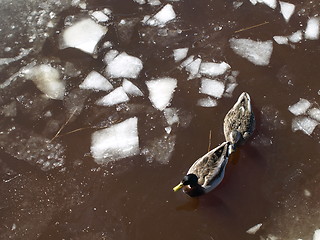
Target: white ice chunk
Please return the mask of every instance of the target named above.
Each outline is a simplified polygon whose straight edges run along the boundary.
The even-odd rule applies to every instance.
[[[109,21],[110,18],[104,13],[101,11],[94,11],[91,15],[99,22],[105,22]]]
[[[221,98],[223,94],[225,87],[225,86],[221,81],[209,79],[208,78],[204,78],[201,80],[200,93],[206,94],[212,96],[216,98]]]
[[[225,73],[230,67],[230,65],[224,62],[219,63],[211,62],[202,62],[200,66],[200,74],[205,75],[212,77],[214,77]]]
[[[311,106],[311,104],[308,100],[300,98],[302,99],[298,100],[300,101],[296,103],[295,104],[288,107],[288,110],[292,113],[297,116],[297,115],[301,115],[306,113],[307,109]]]
[[[245,58],[256,65],[265,66],[269,64],[273,49],[273,43],[271,40],[265,41],[255,41],[248,39],[239,39],[234,38],[230,39],[230,45],[234,52],[244,58]]]
[[[71,26],[66,28],[62,33],[62,40],[60,43],[60,48],[62,49],[70,47],[79,49],[84,52],[91,54],[93,54],[100,39],[105,35],[107,31],[107,27],[102,26],[98,24],[91,19],[85,19],[75,23]]]
[[[297,43],[301,41],[303,37],[302,31],[300,30],[299,30],[295,32],[288,37],[289,41],[291,41],[293,43]]]
[[[194,55],[189,56],[185,61],[184,61],[179,65],[181,66],[179,67],[184,68],[190,64],[194,61]]]
[[[173,50],[173,54],[175,62],[176,62],[180,61],[186,57],[188,52],[189,48],[178,48],[180,49],[175,49]]]
[[[217,106],[217,102],[216,100],[211,98],[212,97],[206,97],[208,98],[203,98],[198,100],[197,105],[204,107],[213,107]]]
[[[176,15],[171,4],[166,4],[160,11],[151,18],[149,18],[146,22],[147,25],[156,26],[162,26],[166,24],[168,22],[176,18]]]
[[[248,234],[252,234],[253,235],[254,234],[261,228],[262,224],[263,223],[260,223],[252,227],[246,231]]]
[[[153,80],[147,81],[146,84],[148,88],[149,92],[149,98],[152,103],[154,107],[160,110],[164,110],[170,103],[173,96],[174,91],[177,86],[177,80],[173,78],[165,77],[166,78],[161,78]]]
[[[257,0],[248,0],[254,5],[256,5],[257,4]]]
[[[164,109],[164,115],[166,119],[168,124],[171,125],[176,124],[174,123],[179,123],[179,119],[178,112],[176,108],[168,108]]]
[[[313,108],[308,110],[308,115],[312,118],[316,120],[320,123],[320,109],[318,108]]]
[[[284,36],[274,36],[273,38],[275,42],[281,45],[284,44],[288,44],[288,37]]]
[[[91,71],[84,80],[79,86],[82,89],[90,89],[100,91],[98,90],[107,91],[113,89],[113,87],[111,83],[103,76],[99,73],[95,71]]]
[[[308,117],[297,117],[293,119],[292,124],[292,129],[294,132],[298,130],[300,130],[304,132],[305,134],[310,135],[311,135],[315,128],[319,123],[316,121]]]
[[[121,103],[129,101],[129,98],[122,87],[118,87],[107,95],[100,99],[96,101],[97,106],[98,105],[105,106],[112,106]]]
[[[148,0],[149,5],[154,6],[162,5],[160,4],[162,3],[158,0]]]
[[[237,83],[230,83],[228,84],[227,84],[225,92],[226,96],[231,97],[233,93],[233,92],[238,85]]]
[[[146,0],[132,0],[135,2],[139,4],[141,4],[141,5],[146,3]]]
[[[143,96],[143,94],[141,90],[135,85],[133,83],[126,79],[124,79],[122,85],[123,88],[126,93],[133,96]]]
[[[313,17],[309,19],[307,25],[305,32],[305,38],[311,40],[315,40],[319,39],[320,26],[319,25],[320,23],[319,18],[315,17]]]
[[[315,230],[313,237],[313,240],[320,240],[320,229],[316,229],[318,230]]]
[[[196,77],[199,71],[201,62],[202,60],[199,58],[196,59],[185,67],[186,69],[190,74],[189,79]]]
[[[268,6],[273,9],[275,9],[277,5],[277,4],[276,0],[256,0],[260,3],[262,3]]]
[[[142,61],[138,58],[133,56],[128,55],[127,53],[123,52],[115,57],[111,62],[107,65],[106,70],[107,75],[113,78],[122,78],[120,77],[127,78],[137,78],[139,74],[143,67]]]
[[[283,16],[287,23],[288,21],[289,23],[289,21],[291,17],[294,12],[295,8],[295,5],[287,2],[280,1],[279,4],[280,2],[280,10]]]
[[[91,145],[91,153],[95,160],[99,164],[105,164],[112,161],[136,155],[139,153],[139,148],[138,125],[137,127],[138,120],[135,116],[122,122],[105,129],[96,131],[92,134]]]
[[[112,50],[108,51],[105,55],[104,60],[104,62],[107,64],[111,63],[114,59],[119,53],[117,50]]]
[[[49,65],[43,64],[36,66],[28,69],[24,71],[25,75],[26,78],[32,80],[40,91],[41,91],[48,97],[52,99],[56,99],[60,100],[64,98],[65,90],[65,81],[61,80],[59,71]]]

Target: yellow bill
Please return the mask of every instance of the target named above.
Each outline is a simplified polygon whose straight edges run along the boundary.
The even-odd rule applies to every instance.
[[[180,190],[183,186],[183,184],[181,183],[179,184],[173,188],[173,191],[176,192]]]

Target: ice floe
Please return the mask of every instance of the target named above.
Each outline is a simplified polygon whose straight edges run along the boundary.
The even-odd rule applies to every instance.
[[[315,120],[312,119],[308,117],[302,116],[298,116],[300,117],[295,117],[292,122],[292,129],[294,132],[300,130],[304,132],[305,134],[310,135],[311,135],[315,128],[319,123]]]
[[[246,231],[248,234],[252,234],[253,235],[254,234],[261,228],[262,224],[263,223],[260,223],[252,227]]]
[[[103,11],[95,11],[90,15],[99,22],[106,22],[110,20],[110,17],[106,15]]]
[[[152,17],[148,16],[147,15],[143,21],[143,23],[144,23],[151,26],[163,26],[168,22],[176,18],[176,13],[175,13],[171,4],[166,4],[161,10]]]
[[[288,37],[289,41],[293,43],[297,43],[301,41],[303,39],[303,35],[301,30],[299,30],[293,33],[289,36]]]
[[[199,69],[200,74],[211,77],[215,77],[224,74],[230,67],[230,65],[225,62],[218,63],[212,62],[202,62],[200,66],[200,71]]]
[[[48,98],[57,99],[59,100],[63,99],[65,92],[65,83],[62,79],[61,81],[60,73],[57,69],[52,67],[52,66],[44,64],[42,64],[24,70],[25,77],[32,80],[40,91],[42,91]]]
[[[177,80],[173,78],[167,77],[163,77],[165,78],[161,78],[153,80],[147,81],[146,84],[148,88],[149,92],[149,98],[154,107],[162,111],[163,110],[169,105],[173,96],[174,91],[177,86]]]
[[[201,83],[200,90],[199,88],[200,93],[206,94],[212,96],[216,98],[221,98],[223,94],[225,89],[225,85],[220,81],[206,78],[202,78],[204,79],[201,79]]]
[[[98,164],[106,164],[109,162],[132,156],[139,154],[140,149],[139,148],[138,123],[138,119],[135,117],[126,120],[122,122],[105,129],[96,131],[92,134],[91,145],[91,153],[93,157]]]
[[[105,106],[112,106],[117,104],[122,103],[129,101],[129,97],[128,96],[124,90],[123,87],[119,87],[115,89],[107,95],[96,101],[97,106],[98,105]]]
[[[199,58],[197,58],[191,62],[187,65],[185,67],[186,71],[188,71],[190,73],[189,78],[190,79],[197,77],[198,77],[198,74],[202,60]]]
[[[185,58],[186,58],[189,48],[178,48],[180,49],[175,49],[173,50],[173,54],[175,62],[178,62],[184,59]]]
[[[277,4],[276,0],[250,0],[250,2],[254,5],[256,5],[258,3],[262,3],[268,6],[273,9],[275,9],[277,5]]]
[[[307,25],[305,32],[305,38],[311,40],[315,40],[319,39],[320,25],[320,21],[319,17],[313,17],[308,20]]]
[[[135,85],[133,83],[126,79],[124,79],[122,85],[123,88],[126,93],[132,96],[143,96],[143,94],[141,90]]]
[[[308,113],[309,116],[315,120],[317,120],[320,124],[320,109],[318,108],[311,108],[313,109],[309,109],[307,113]]]
[[[99,73],[95,71],[91,71],[84,80],[79,86],[82,89],[90,89],[95,90],[108,91],[112,89],[113,89],[113,87],[111,83],[103,76]]]
[[[265,41],[254,41],[250,39],[239,39],[233,38],[231,39],[230,40],[230,45],[234,52],[244,58],[245,58],[256,65],[263,66],[265,66],[269,64],[273,49],[273,44],[271,40]]]
[[[197,101],[197,105],[203,107],[213,107],[217,106],[217,101],[214,99],[210,97],[205,97],[207,98],[202,98]]]
[[[295,103],[295,104],[288,107],[288,110],[292,113],[297,116],[297,115],[301,115],[306,113],[307,109],[311,106],[311,103],[307,100],[302,98],[298,101],[300,102]]]
[[[127,53],[123,52],[111,59],[110,55],[108,55],[107,59],[105,58],[108,63],[106,69],[107,76],[111,77],[112,78],[137,78],[139,74],[143,67],[143,65],[142,61],[138,58],[127,54]],[[112,58],[116,52],[113,51]]]
[[[105,35],[107,31],[107,27],[101,26],[91,19],[83,19],[66,28],[62,33],[60,41],[60,48],[62,49],[70,47],[72,48],[76,48],[84,52],[91,54],[95,52],[97,45],[101,38]]]
[[[288,44],[288,37],[284,36],[274,36],[273,38],[276,43],[281,45],[286,44]]]
[[[290,22],[289,21],[291,17],[294,12],[295,8],[295,5],[291,3],[280,1],[279,0],[280,6],[280,10],[286,22]]]

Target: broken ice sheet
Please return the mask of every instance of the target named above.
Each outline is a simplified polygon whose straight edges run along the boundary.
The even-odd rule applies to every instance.
[[[190,74],[188,79],[190,79],[194,78],[198,76],[199,68],[200,70],[200,65],[202,60],[200,58],[196,58],[196,59],[187,65],[186,66],[185,68]]]
[[[219,76],[220,75],[225,73],[230,67],[230,65],[224,62],[219,63],[211,62],[202,62],[200,66],[200,71],[199,69],[200,74],[205,75],[211,77]]]
[[[319,17],[313,17],[308,20],[307,25],[305,32],[305,38],[311,40],[315,40],[319,39],[320,25],[320,21]]]
[[[98,90],[104,91],[108,91],[112,89],[113,89],[113,87],[111,83],[103,76],[99,73],[95,71],[91,71],[84,80],[79,86],[82,89],[88,89],[95,90],[100,91]]]
[[[124,52],[114,57],[111,61],[110,56],[110,54],[106,60],[108,63],[106,69],[107,76],[111,77],[112,78],[122,78],[120,77],[127,78],[137,78],[139,74],[143,67],[143,63],[142,62],[139,58],[132,56],[128,55],[128,54]],[[115,52],[111,52],[115,54],[117,53]]]
[[[132,96],[143,96],[143,94],[141,90],[135,85],[133,83],[126,79],[124,79],[122,85],[123,88],[126,93]]]
[[[98,164],[106,164],[113,161],[132,156],[137,155],[140,151],[139,147],[138,124],[138,119],[135,117],[126,120],[122,122],[105,129],[96,131],[92,134],[91,145],[91,153],[93,157]]]
[[[149,98],[154,107],[162,111],[163,110],[169,105],[173,96],[174,91],[177,86],[177,80],[173,78],[165,77],[164,78],[160,78],[153,80],[147,81],[146,84],[148,88],[149,92]]]
[[[98,100],[96,102],[97,105],[106,106],[112,106],[121,103],[129,101],[129,98],[123,88],[124,87],[119,87],[117,88],[105,96]]]
[[[212,97],[208,97],[206,98],[202,98],[198,100],[197,105],[203,107],[213,107],[217,106],[217,102],[216,100],[211,98]]]
[[[233,38],[231,39],[230,40],[230,45],[234,52],[244,58],[245,58],[256,65],[263,66],[265,66],[269,64],[273,49],[273,44],[271,40],[265,41],[254,41],[250,39],[239,39]]]
[[[311,135],[315,128],[319,123],[316,121],[308,117],[303,117],[299,116],[301,117],[295,117],[292,122],[292,131],[294,132],[300,130],[304,132],[305,134],[310,135]]]
[[[173,50],[173,54],[175,62],[178,62],[185,58],[187,55],[189,48],[178,48],[180,49],[175,49]]]
[[[152,26],[163,26],[168,22],[176,18],[176,15],[171,4],[166,4],[161,10],[152,17],[148,17],[148,16],[142,21],[146,24]]]
[[[201,78],[201,83],[200,90],[199,88],[200,93],[206,94],[212,96],[216,98],[221,98],[224,92],[225,86],[221,81],[209,79],[207,78],[203,78],[202,80]]]
[[[107,27],[102,26],[96,23],[92,19],[84,19],[79,21],[75,23],[71,26],[66,28],[62,33],[60,40],[60,49],[68,48],[69,47],[78,49],[89,54],[93,54],[100,39],[105,35],[107,31]]]
[[[297,115],[301,115],[306,113],[307,109],[311,106],[311,104],[308,100],[301,98],[300,98],[299,102],[295,103],[295,104],[288,107],[288,110],[292,113],[297,116]]]
[[[291,17],[294,12],[295,8],[295,5],[287,2],[279,1],[280,5],[280,10],[286,22],[290,22],[289,21]]]
[[[262,224],[263,223],[260,223],[252,227],[246,231],[248,234],[254,234],[261,228]]]
[[[61,100],[64,96],[65,92],[65,83],[64,81],[60,79],[60,74],[58,70],[54,68],[49,65],[43,64],[36,66],[24,70],[25,77],[33,81],[39,90],[43,92],[48,98]]]

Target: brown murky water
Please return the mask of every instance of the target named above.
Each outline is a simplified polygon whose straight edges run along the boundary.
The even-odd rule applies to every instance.
[[[303,40],[287,45],[279,45],[274,42],[272,55],[269,66],[257,66],[233,52],[229,45],[230,38],[243,38],[262,41],[271,40],[276,35],[287,36],[298,30],[304,30],[309,17],[319,14],[320,5],[316,3],[290,0],[297,7],[288,24],[284,21],[278,6],[274,10],[263,4],[252,5],[249,1],[193,1],[185,0],[171,2],[177,17],[162,28],[142,25],[141,21],[145,15],[154,15],[167,1],[158,6],[140,5],[130,0],[99,1],[89,0],[84,10],[70,5],[56,11],[55,24],[48,37],[32,46],[35,50],[21,59],[1,66],[1,84],[22,67],[32,62],[50,64],[61,69],[66,85],[66,92],[63,100],[53,100],[44,97],[31,81],[26,81],[23,76],[18,76],[7,86],[1,85],[0,93],[1,113],[0,156],[1,190],[0,213],[0,239],[199,239],[310,239],[316,229],[320,228],[320,172],[320,129],[319,124],[309,136],[301,131],[293,132],[291,126],[295,116],[287,109],[304,97],[319,109],[320,73],[320,49],[319,40]],[[175,194],[172,190],[195,160],[207,152],[209,140],[212,148],[224,141],[222,123],[225,115],[243,91],[250,93],[257,122],[256,131],[248,142],[230,157],[223,182],[212,192],[199,198],[190,198],[181,192]],[[114,49],[139,57],[143,63],[143,68],[137,79],[131,81],[144,92],[144,97],[133,98],[127,103],[109,107],[96,106],[95,101],[106,93],[80,90],[78,86],[90,71],[95,70],[103,73],[104,66],[103,59],[108,49],[102,49],[101,44],[106,41],[111,41]],[[237,86],[231,96],[218,99],[218,105],[211,108],[199,107],[197,102],[204,94],[199,93],[200,77],[187,81],[188,73],[173,61],[172,50],[184,47],[189,47],[188,56],[195,55],[206,61],[227,62],[231,67],[230,71],[238,71]],[[91,135],[98,128],[115,124],[133,116],[138,118],[138,124],[140,148],[155,152],[152,158],[142,154],[115,161],[105,165],[98,165],[90,155]],[[112,9],[112,18],[108,23],[108,32],[101,41],[95,58],[76,49],[59,49],[58,40],[66,17],[71,15],[80,16],[87,14],[89,10],[100,10],[104,8]],[[160,77],[171,77],[177,79],[178,85],[170,106],[178,109],[180,123],[173,125],[169,135],[164,130],[167,124],[162,111],[153,108],[148,98],[148,91],[145,81]],[[245,232],[258,223],[263,223],[260,229],[254,236]],[[49,168],[38,161],[44,150],[48,157]],[[17,55],[13,46],[12,54],[3,52],[3,57],[8,58]],[[266,22],[264,25],[238,32],[236,31]],[[121,80],[115,79],[112,84],[119,87]],[[59,135],[54,138],[58,130],[66,123]],[[128,24],[124,27],[119,22],[124,19]],[[225,82],[228,74],[218,78]],[[51,165],[62,160],[62,166]]]

